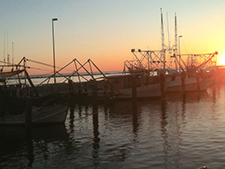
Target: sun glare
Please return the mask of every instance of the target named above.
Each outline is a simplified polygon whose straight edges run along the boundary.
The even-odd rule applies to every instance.
[[[218,64],[221,65],[225,65],[225,51],[218,59]]]

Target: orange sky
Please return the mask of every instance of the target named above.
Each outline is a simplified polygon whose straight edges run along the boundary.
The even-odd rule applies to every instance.
[[[52,18],[58,18],[58,21],[54,22],[55,34],[56,64],[59,68],[76,58],[83,64],[89,58],[103,71],[122,70],[124,61],[134,59],[130,49],[155,50],[161,50],[161,35],[160,8],[163,8],[164,20],[165,43],[168,48],[168,41],[170,41],[170,46],[174,45],[174,15],[177,14],[178,30],[178,36],[182,35],[180,43],[181,53],[212,53],[218,50],[218,64],[225,64],[224,58],[225,52],[225,24],[224,20],[225,16],[225,2],[218,0],[213,1],[209,0],[201,1],[189,0],[179,1],[175,0],[167,1],[160,0],[154,1],[142,0],[144,1],[130,0],[118,1],[113,0],[105,1],[70,1],[64,2],[56,0],[42,1],[34,1],[30,2],[23,0],[16,2],[5,1],[1,4],[0,11],[0,55],[2,61],[9,53],[11,61],[12,53],[12,41],[14,44],[14,56],[16,63],[23,57],[48,63],[53,65],[52,44]],[[48,70],[43,69],[43,74],[54,71],[49,68]],[[37,74],[42,72],[34,69]]]

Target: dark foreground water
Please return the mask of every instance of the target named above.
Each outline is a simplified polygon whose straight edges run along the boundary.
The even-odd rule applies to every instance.
[[[28,168],[41,169],[78,169],[82,168],[86,169],[90,168],[103,169],[113,168],[122,169],[141,168],[164,169],[196,169],[204,165],[212,169],[225,169],[225,86],[219,86],[216,88],[210,89],[204,94],[190,93],[185,97],[178,94],[169,95],[164,104],[159,100],[153,100],[147,99],[138,101],[136,111],[133,107],[130,101],[122,101],[116,102],[108,106],[103,105],[99,105],[98,110],[94,110],[94,116],[92,106],[75,106],[74,116],[69,113],[66,120],[65,125],[60,125],[40,127],[33,128],[32,135],[26,133],[25,128],[13,127],[0,127],[0,169],[24,169]]]

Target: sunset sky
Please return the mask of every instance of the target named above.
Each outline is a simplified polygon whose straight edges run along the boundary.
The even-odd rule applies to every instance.
[[[12,43],[13,41],[15,62],[17,62],[23,57],[51,64],[53,63],[52,46],[52,18],[58,18],[58,21],[54,22],[55,30],[56,65],[62,67],[76,57],[82,63],[90,59],[103,71],[122,70],[124,61],[132,59],[133,55],[130,49],[142,49],[157,50],[161,49],[161,35],[160,8],[163,8],[164,19],[165,43],[168,44],[168,28],[172,46],[174,43],[174,15],[177,14],[178,30],[178,36],[182,34],[181,43],[181,53],[212,53],[218,50],[218,64],[225,64],[222,57],[225,57],[225,1],[221,0],[140,0],[68,0],[64,1],[56,0],[0,0],[0,60],[3,60],[5,54],[12,54]]]

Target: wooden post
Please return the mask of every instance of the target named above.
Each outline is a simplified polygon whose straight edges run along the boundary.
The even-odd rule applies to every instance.
[[[133,122],[133,132],[136,134],[138,126],[137,128],[137,77],[138,76],[134,75],[132,77],[132,106]]]
[[[160,85],[161,93],[161,97],[164,101],[165,97],[165,75],[161,73],[160,76]]]
[[[103,85],[103,97],[106,98],[107,98],[107,89],[108,91],[106,83],[104,80]]]
[[[136,109],[137,105],[137,76],[135,75],[133,76],[132,77],[132,101],[133,109]]]
[[[26,97],[26,120],[25,118],[26,122],[26,126],[27,128],[31,128],[32,120],[32,116],[31,111],[32,113],[32,102],[31,98]]]
[[[82,82],[78,83],[78,95],[81,96],[81,83]]]
[[[84,92],[87,94],[88,93],[87,88],[87,82],[85,82],[84,85]]]
[[[133,133],[136,134],[138,130],[138,117],[137,112],[138,114],[137,109],[137,103],[136,103],[134,104],[133,105],[132,113],[133,115],[133,121],[132,119],[133,123]]]
[[[94,79],[91,83],[92,95],[92,103],[96,103],[97,101],[98,96],[97,87]]]
[[[185,94],[185,73],[181,73],[181,79],[182,89],[182,93]]]
[[[200,92],[200,87],[199,76],[197,75],[196,79],[197,87],[197,91]]]
[[[132,98],[135,102],[137,98],[137,87],[136,76],[132,76]]]
[[[93,104],[93,127],[95,136],[99,135],[98,134],[98,108],[97,104]]]
[[[73,83],[71,79],[68,80],[69,95],[69,100],[68,100],[70,111],[70,115],[73,119],[74,115],[74,111],[75,107],[73,96],[74,98],[74,90]]]
[[[98,111],[97,96],[98,98],[97,87],[95,81],[93,81],[92,85],[91,83],[92,87],[92,101],[93,115],[92,113],[93,121],[93,129],[94,137],[94,141],[93,145],[94,149],[98,149],[99,147],[99,143],[100,139],[98,137],[99,133],[98,128],[99,127],[98,120]]]

